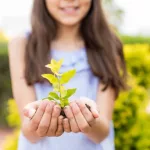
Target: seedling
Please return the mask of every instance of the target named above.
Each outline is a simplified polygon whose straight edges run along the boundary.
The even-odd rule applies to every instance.
[[[71,70],[68,71],[62,74],[59,73],[61,67],[63,63],[63,59],[62,59],[58,61],[57,61],[53,59],[52,59],[50,63],[45,66],[50,69],[51,69],[51,70],[53,74],[42,74],[42,77],[47,79],[52,85],[53,87],[53,91],[49,92],[48,97],[47,97],[42,100],[46,99],[55,101],[55,102],[61,106],[61,108],[63,108],[68,105],[69,105],[69,98],[76,92],[76,88],[68,89],[66,89],[64,85],[70,81],[74,76],[76,74],[76,70],[75,69]]]

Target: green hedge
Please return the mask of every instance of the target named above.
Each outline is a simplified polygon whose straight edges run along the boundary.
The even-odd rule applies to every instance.
[[[148,104],[148,97],[147,90],[141,86],[137,85],[136,81],[135,83],[135,78],[131,77],[129,82],[132,89],[127,92],[125,92],[121,93],[117,101],[116,101],[114,117],[115,131],[116,138],[115,139],[116,150],[142,150],[137,146],[139,145],[142,147],[149,148],[150,146],[150,144],[147,140],[147,145],[148,146],[139,144],[137,143],[141,143],[142,137],[148,138],[150,135],[150,134],[148,135],[144,134],[144,132],[141,132],[142,127],[144,126],[144,127],[145,131],[149,131],[150,122],[150,118],[149,120],[143,120],[143,117],[146,118],[150,117],[148,116],[150,115],[146,113],[145,108],[145,103]],[[139,110],[142,110],[142,118],[141,115],[141,111]],[[148,124],[148,126],[146,126],[144,125]]]
[[[6,119],[7,113],[7,98],[8,100],[11,96],[12,98],[11,85],[9,69],[8,59],[7,50],[7,43],[5,42],[1,42],[0,45],[0,104],[1,102],[0,107],[0,126],[7,126],[7,123],[5,117]]]
[[[133,45],[125,45],[124,48],[125,56],[127,64],[127,66],[129,74],[128,84],[131,86],[131,90],[121,93],[117,101],[116,101],[114,117],[115,129],[116,139],[115,137],[116,146],[116,150],[139,150],[143,149],[146,150],[150,149],[150,143],[148,139],[150,138],[150,133],[149,129],[150,123],[150,114],[145,110],[149,103],[149,108],[150,106],[149,101],[149,97],[150,95],[148,91],[150,88],[150,81],[149,77],[150,73],[150,56],[149,45],[147,44],[135,44]]]
[[[150,37],[136,36],[122,35],[120,35],[120,37],[124,44],[144,44],[146,43],[150,44]]]
[[[124,47],[126,61],[128,70],[133,74],[136,79],[137,84],[146,88],[150,87],[150,49],[149,44],[134,44],[132,45],[126,44]]]

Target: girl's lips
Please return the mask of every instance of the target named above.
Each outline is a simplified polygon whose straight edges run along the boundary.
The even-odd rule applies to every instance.
[[[79,7],[68,7],[64,8],[61,8],[61,11],[66,14],[71,15],[75,15],[79,9]]]

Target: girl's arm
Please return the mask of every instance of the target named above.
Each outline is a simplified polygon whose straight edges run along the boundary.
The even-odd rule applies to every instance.
[[[110,123],[110,122],[112,119],[113,110],[114,106],[115,96],[115,90],[109,87],[103,92],[100,90],[102,85],[100,85],[97,96],[96,104],[94,101],[87,98],[83,98],[70,103],[71,104],[64,109],[66,115],[68,119],[64,125],[64,129],[65,131],[80,132],[84,133],[86,136],[94,142],[97,143],[99,143],[107,137],[109,133]],[[87,104],[91,107],[91,111],[89,111],[85,105],[86,104]],[[98,110],[99,112],[96,111]]]
[[[99,112],[99,117],[95,119],[95,123],[93,124],[89,133],[87,133],[87,136],[95,142],[98,143],[105,139],[108,135],[109,133],[110,123],[112,119],[114,106],[115,98],[115,90],[113,88],[109,87],[104,91],[99,90],[102,88],[102,84],[100,84],[99,89],[97,93],[97,96],[96,105]]]
[[[36,100],[36,97],[35,92],[33,86],[28,86],[26,83],[24,75],[25,66],[24,59],[25,49],[27,41],[28,40],[24,37],[16,37],[10,41],[8,46],[9,52],[9,62],[11,79],[13,96],[17,104],[21,120],[21,126],[23,127],[23,125],[27,120],[28,122],[28,118],[23,115],[23,109],[27,104],[32,102]],[[28,139],[31,141],[34,141],[39,139],[33,132],[29,132],[23,128],[22,127],[22,129],[24,134],[28,136],[26,137],[33,137]]]
[[[26,44],[27,42],[25,37],[20,37],[13,39],[9,44],[9,59],[11,78],[13,94],[13,95],[18,107],[21,120],[21,128],[24,135],[30,142],[34,143],[46,136],[59,136],[63,133],[62,122],[62,116],[58,116],[60,115],[61,108],[53,103],[48,101],[34,101],[36,100],[36,96],[35,91],[33,86],[28,86],[25,80],[24,73],[25,66],[24,59],[24,55]],[[32,114],[34,109],[36,111],[33,117],[31,115],[31,112]],[[31,119],[28,118],[32,117]],[[51,122],[49,121],[52,120]]]
[[[24,75],[25,66],[24,57],[25,49],[27,41],[26,38],[21,36],[22,37],[17,37],[13,39],[9,42],[8,48],[9,56],[9,63],[11,79],[12,87],[13,96],[16,101],[19,110],[20,118],[21,116],[21,121],[23,121],[23,111],[22,111],[25,105],[36,100],[36,97],[35,92],[33,86],[28,86],[26,83]]]

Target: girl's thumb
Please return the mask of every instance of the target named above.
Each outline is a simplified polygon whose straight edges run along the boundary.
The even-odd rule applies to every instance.
[[[30,108],[30,109],[25,108],[23,111],[24,115],[29,118],[31,118],[29,119],[33,118],[34,115],[36,111],[34,108]]]

